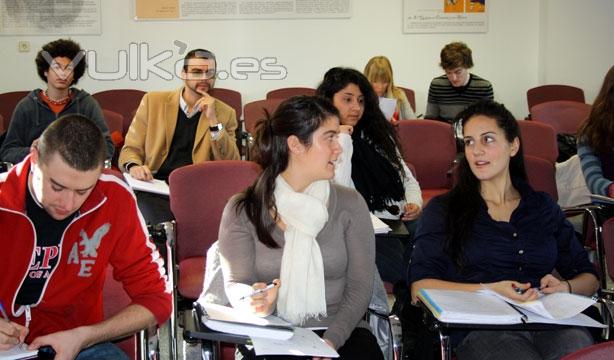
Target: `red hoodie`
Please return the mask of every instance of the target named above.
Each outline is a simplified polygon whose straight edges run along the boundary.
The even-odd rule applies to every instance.
[[[29,270],[30,262],[35,252],[36,234],[33,224],[25,212],[28,174],[30,170],[30,156],[0,177],[0,265],[2,269],[0,277],[0,297],[12,321],[22,324],[26,324],[26,313],[30,312],[29,335],[25,342],[30,342],[36,337],[81,326],[94,324],[103,320],[102,291],[108,264],[112,264],[114,278],[121,281],[133,304],[142,305],[154,314],[159,324],[167,320],[171,311],[171,288],[167,281],[162,260],[154,244],[150,241],[144,221],[137,209],[135,197],[128,187],[116,176],[102,174],[94,189],[79,210],[78,214],[65,230],[59,246],[57,267],[50,273],[39,302],[28,309],[15,303],[16,296]]]

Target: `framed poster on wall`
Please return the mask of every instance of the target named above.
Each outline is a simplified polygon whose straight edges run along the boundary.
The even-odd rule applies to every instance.
[[[101,0],[82,0],[76,1],[54,0],[0,0],[0,35],[96,35],[101,34]]]
[[[135,20],[196,20],[219,19],[282,19],[305,18],[351,18],[351,0],[134,0],[134,8]]]
[[[486,0],[403,0],[403,33],[478,33],[487,32],[488,28],[488,13]]]

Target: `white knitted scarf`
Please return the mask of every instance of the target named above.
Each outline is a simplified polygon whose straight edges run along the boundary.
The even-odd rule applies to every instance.
[[[278,315],[295,325],[302,325],[307,318],[326,316],[326,304],[323,262],[320,248],[315,238],[328,220],[328,211],[327,207],[330,189],[330,184],[328,180],[324,180],[313,182],[301,193],[294,191],[280,175],[276,178],[276,185],[274,193],[277,210],[280,217],[286,226],[284,234],[285,242],[282,258],[280,279],[281,283],[278,296],[277,305]]]

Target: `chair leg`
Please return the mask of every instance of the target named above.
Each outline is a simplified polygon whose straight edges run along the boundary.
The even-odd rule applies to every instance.
[[[449,335],[445,334],[440,330],[440,334],[441,354],[441,359],[444,360],[451,360],[452,358],[452,352]]]

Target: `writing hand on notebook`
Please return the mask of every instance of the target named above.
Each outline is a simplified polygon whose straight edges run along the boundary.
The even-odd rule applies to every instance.
[[[540,290],[545,294],[549,294],[557,292],[561,292],[565,293],[570,292],[569,290],[568,283],[564,281],[561,281],[552,275],[550,274],[545,275],[540,281]]]
[[[506,280],[488,284],[485,286],[503,296],[516,301],[523,302],[534,300],[539,297],[539,289],[532,288],[530,282],[522,283],[515,281]]]
[[[268,316],[273,312],[276,302],[279,288],[281,284],[280,279],[274,279],[270,285],[262,282],[254,283],[252,286],[255,292],[243,298],[247,301],[249,301],[250,306],[253,313],[259,316]]]
[[[129,173],[135,180],[149,181],[153,180],[153,175],[150,169],[145,165],[135,165],[130,167]]]
[[[7,321],[3,319],[0,319],[0,351],[8,350],[21,343],[23,343],[28,333],[28,329],[22,325],[12,322]]]

